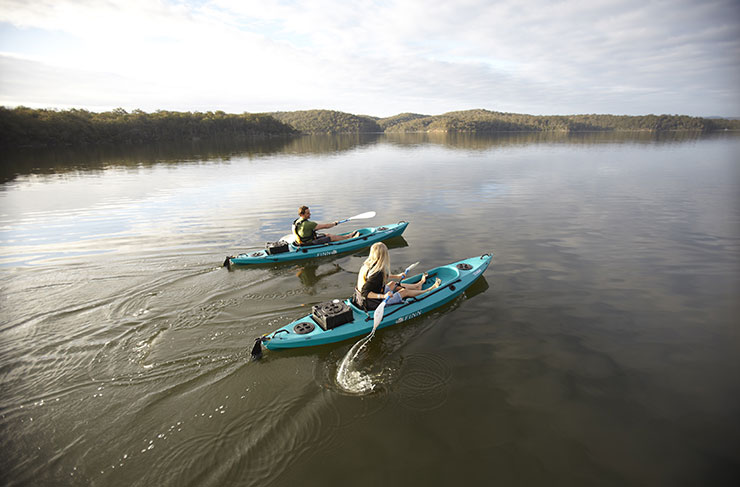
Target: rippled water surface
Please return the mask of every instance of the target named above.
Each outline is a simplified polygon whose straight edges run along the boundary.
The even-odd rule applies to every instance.
[[[240,145],[206,145],[6,154],[0,188],[0,484],[7,485],[179,486],[202,485],[453,485],[463,481],[476,485],[735,485],[740,475],[740,156],[740,137],[681,135],[659,137],[585,134],[566,136],[455,137],[451,136],[314,137]],[[337,368],[356,340],[294,351],[266,351],[261,362],[249,360],[254,339],[310,312],[310,305],[350,295],[367,250],[302,264],[228,270],[220,266],[225,255],[262,246],[288,232],[298,205],[311,205],[314,220],[332,221],[374,209],[378,215],[368,225],[410,221],[404,236],[389,241],[394,272],[417,260],[420,270],[491,251],[495,258],[483,277],[453,302],[415,320],[378,331],[354,366],[375,382],[367,395],[348,394],[336,382]],[[336,231],[360,228],[364,222],[350,222]]]

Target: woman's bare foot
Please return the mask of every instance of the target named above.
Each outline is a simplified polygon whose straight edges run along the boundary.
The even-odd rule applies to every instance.
[[[429,275],[425,272],[424,272],[419,282],[423,285],[425,282],[428,276]]]
[[[435,282],[432,286],[427,289],[427,291],[430,291],[437,288],[441,285],[441,280],[440,278],[436,278]]]

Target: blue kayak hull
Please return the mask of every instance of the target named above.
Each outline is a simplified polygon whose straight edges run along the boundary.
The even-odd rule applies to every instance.
[[[276,263],[302,260],[338,254],[358,250],[384,240],[401,235],[408,226],[408,222],[402,221],[398,223],[377,227],[370,227],[357,230],[359,236],[351,239],[319,245],[305,246],[297,246],[290,244],[287,252],[270,255],[264,250],[257,250],[241,254],[234,257],[227,257],[226,265],[248,265]],[[354,232],[348,232],[340,235],[346,235]]]
[[[492,258],[490,253],[435,268],[427,271],[428,277],[426,287],[434,282],[437,277],[442,281],[439,287],[414,298],[408,298],[400,304],[386,306],[383,318],[378,328],[383,328],[401,323],[424,314],[447,303],[458,296],[482,275],[487,268]],[[321,345],[345,340],[369,333],[373,327],[373,311],[366,312],[356,307],[348,299],[343,301],[348,304],[352,312],[352,321],[332,329],[325,330],[309,315],[294,321],[261,338],[262,343],[270,350],[274,350]],[[421,273],[403,281],[411,283],[420,281]]]

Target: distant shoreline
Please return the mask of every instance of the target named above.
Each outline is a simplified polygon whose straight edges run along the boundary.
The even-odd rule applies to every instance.
[[[740,130],[740,120],[693,117],[682,115],[652,115],[634,116],[598,114],[541,116],[499,112],[479,109],[453,112],[433,116],[413,113],[404,113],[384,118],[327,110],[312,110],[285,112],[230,114],[221,111],[211,112],[185,112],[159,111],[148,113],[138,110],[128,112],[122,109],[99,113],[76,109],[58,110],[0,107],[0,147],[11,148],[30,147],[82,146],[106,144],[138,144],[218,138],[237,139],[283,136],[289,137],[310,134],[343,134],[456,133],[471,134],[561,132],[567,133],[586,132],[650,132],[695,131],[704,132]]]

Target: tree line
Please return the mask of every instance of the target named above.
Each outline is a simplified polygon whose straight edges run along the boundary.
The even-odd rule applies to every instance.
[[[122,108],[98,113],[80,109],[62,110],[36,109],[21,107],[11,109],[0,106],[0,146],[11,147],[107,144],[136,144],[168,141],[279,135],[294,135],[298,132],[293,128],[266,114],[228,114],[222,111],[210,112],[189,112],[157,111],[149,114],[139,110],[128,112]]]
[[[291,126],[302,133],[315,134],[336,134],[359,133],[373,133],[384,132],[377,122],[378,118],[362,115],[355,115],[343,112],[328,110],[304,110],[306,111],[276,112],[269,113],[275,118]]]
[[[452,132],[483,133],[515,131],[547,132],[551,131],[570,132],[595,131],[662,131],[685,130],[699,131],[730,130],[740,130],[740,120],[711,119],[681,115],[660,115],[626,116],[596,114],[555,116],[536,116],[523,114],[496,112],[485,110],[469,110],[463,111],[451,112],[436,116],[428,116],[409,114],[402,118],[391,117],[390,124],[381,120],[386,132]]]
[[[121,109],[98,113],[78,109],[60,110],[0,107],[0,147],[47,146],[105,144],[138,144],[156,142],[194,140],[219,138],[234,139],[257,136],[289,136],[303,134],[419,133],[574,132],[597,131],[644,131],[657,132],[683,130],[697,131],[740,130],[740,120],[714,119],[676,115],[619,116],[598,114],[578,115],[540,116],[480,110],[456,111],[434,116],[412,113],[406,113],[384,118],[326,110],[311,110],[286,112],[227,114],[222,111],[208,112],[188,112],[158,111],[151,113],[135,110],[131,112]]]

